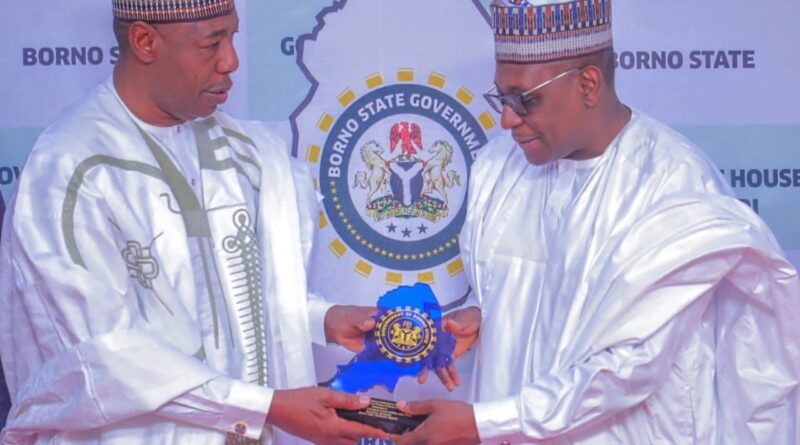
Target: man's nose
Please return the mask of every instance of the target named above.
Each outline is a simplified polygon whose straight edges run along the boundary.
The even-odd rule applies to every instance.
[[[217,68],[218,72],[225,74],[229,74],[235,72],[239,66],[239,60],[232,38],[223,47],[218,61]]]
[[[512,107],[505,105],[501,114],[501,124],[502,128],[506,129],[510,129],[515,127],[519,125],[523,122],[522,118],[515,112],[510,108]]]

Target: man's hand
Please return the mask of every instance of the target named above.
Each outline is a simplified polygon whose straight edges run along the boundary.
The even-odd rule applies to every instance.
[[[324,388],[309,387],[292,390],[276,390],[267,418],[267,423],[275,426],[293,435],[300,437],[317,444],[353,445],[363,437],[385,439],[389,436],[381,430],[358,423],[342,419],[335,413],[335,408],[340,408],[352,410],[362,409],[368,406],[370,402],[368,397],[344,393]]]
[[[471,348],[478,338],[481,322],[481,311],[476,307],[469,307],[451,312],[444,317],[443,324],[444,330],[451,333],[456,339],[456,346],[454,352],[454,357],[457,358],[464,354]]]
[[[456,346],[453,354],[454,358],[458,358],[470,349],[477,340],[479,333],[481,321],[481,311],[476,307],[470,307],[454,311],[446,315],[443,320],[443,329],[453,335],[456,340]],[[453,391],[461,382],[454,364],[451,364],[446,367],[435,370],[436,374],[449,391]],[[424,369],[418,378],[418,382],[421,384],[427,380],[428,374],[428,369]]]
[[[375,321],[373,317],[377,314],[377,308],[373,307],[352,306],[334,305],[325,313],[324,326],[327,341],[336,343],[344,347],[353,352],[359,353],[364,347],[364,339],[367,332],[375,327]]]
[[[413,445],[417,444],[434,445],[471,445],[478,444],[480,440],[474,417],[472,406],[463,402],[439,400],[431,400],[416,402],[398,402],[398,407],[404,412],[411,415],[426,414],[430,416],[414,430],[399,436],[391,436],[396,445]]]

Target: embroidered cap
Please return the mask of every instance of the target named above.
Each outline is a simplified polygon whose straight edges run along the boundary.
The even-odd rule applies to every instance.
[[[150,23],[166,23],[198,21],[226,15],[235,9],[233,0],[112,0],[113,10],[113,16],[118,19],[126,21],[142,21]]]
[[[611,11],[611,0],[491,0],[491,21],[495,36],[496,60],[500,62],[527,63],[541,63],[587,55],[612,46]]]

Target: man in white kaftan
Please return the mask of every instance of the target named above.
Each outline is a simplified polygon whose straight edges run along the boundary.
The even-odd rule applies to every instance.
[[[782,258],[781,251],[768,229],[746,206],[731,198],[720,174],[696,147],[666,127],[637,112],[601,157],[585,160],[560,159],[542,166],[530,165],[510,135],[494,141],[476,166],[468,218],[462,236],[462,250],[483,311],[474,412],[483,441],[586,444],[796,444],[797,406],[798,315],[800,291],[795,270]]]
[[[316,385],[310,340],[325,343],[329,305],[307,293],[305,272],[318,210],[310,175],[291,160],[283,143],[263,126],[236,121],[216,109],[231,88],[228,76],[238,65],[231,39],[238,23],[232,0],[215,0],[199,5],[192,23],[159,22],[158,28],[137,14],[156,7],[146,1],[115,4],[116,27],[129,57],[118,65],[113,78],[93,89],[41,135],[27,162],[7,214],[0,249],[0,350],[13,404],[6,427],[0,434],[1,444],[170,444],[213,445],[299,441],[280,429],[317,441],[352,443],[357,437],[381,432],[336,418],[333,407],[361,408],[365,401],[321,388],[289,389]],[[175,70],[175,59],[186,66],[198,53],[212,86],[181,93],[197,72]],[[157,96],[143,82],[167,83],[168,87]],[[195,49],[196,34],[212,46]],[[165,66],[172,79],[153,70]]]
[[[579,28],[585,41],[558,32],[550,39],[514,28],[537,23],[516,20],[517,15],[569,14],[570,8],[585,12],[600,2],[543,2],[494,0],[493,12],[497,44],[496,94],[486,94],[502,114],[502,125],[511,131],[489,143],[477,160],[472,171],[467,216],[460,242],[465,265],[481,315],[473,404],[438,401],[409,404],[408,412],[431,414],[425,425],[397,442],[536,444],[733,444],[798,445],[800,361],[800,282],[768,228],[750,209],[735,199],[718,170],[692,143],[662,124],[621,104],[614,93],[609,9],[586,14],[587,23]],[[524,44],[518,36],[535,35],[549,43]],[[446,427],[459,432],[436,435]]]

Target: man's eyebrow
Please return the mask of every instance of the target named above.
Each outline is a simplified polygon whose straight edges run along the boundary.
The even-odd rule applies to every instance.
[[[227,34],[228,32],[227,30],[223,29],[222,29],[210,33],[202,37],[202,39],[211,39],[221,37]]]

